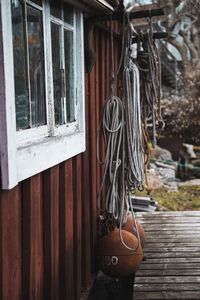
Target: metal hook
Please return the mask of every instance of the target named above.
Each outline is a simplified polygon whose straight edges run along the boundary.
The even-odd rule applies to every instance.
[[[151,10],[152,9],[149,9],[149,17],[150,21],[152,17]]]

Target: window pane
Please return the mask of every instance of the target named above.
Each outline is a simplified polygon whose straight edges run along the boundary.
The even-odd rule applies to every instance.
[[[70,5],[65,3],[63,4],[64,12],[64,20],[65,22],[70,24],[73,25],[73,7]]]
[[[52,48],[52,52],[53,72],[53,76],[54,96],[55,118],[55,122],[57,125],[60,124],[64,124],[65,122],[65,114],[64,105],[65,107],[64,98],[65,93],[64,88],[64,71],[61,65],[62,60],[61,47],[61,26],[58,25],[52,22],[51,26]]]
[[[11,0],[12,10],[12,19],[13,41],[14,67],[15,87],[16,116],[16,122],[17,130],[29,128],[30,124],[30,110],[28,92],[27,76],[26,63],[26,54],[25,31],[24,12],[24,8],[21,3],[22,2],[15,0]]]
[[[71,122],[75,121],[75,107],[74,82],[74,60],[73,41],[73,32],[65,30],[64,34],[65,44],[65,63],[66,83],[66,100],[67,118],[67,122]]]
[[[44,60],[44,56],[43,33],[43,28],[42,13],[38,10],[32,7],[28,6],[27,7],[28,36],[29,60],[29,68],[30,84],[31,106],[31,115],[32,127],[46,124],[46,111],[45,90],[45,83]]]
[[[57,18],[62,19],[62,0],[50,0],[50,7],[51,15]]]

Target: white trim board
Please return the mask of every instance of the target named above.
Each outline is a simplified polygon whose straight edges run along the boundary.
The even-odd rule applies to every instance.
[[[18,169],[17,176],[19,182],[25,179],[43,171],[68,159],[80,153],[85,151],[85,138],[84,133],[79,133],[68,136],[56,137],[49,137],[44,141],[38,145],[38,144],[18,149],[17,154],[17,171]]]
[[[0,121],[0,146],[1,168],[2,188],[6,188],[10,189],[18,183],[17,178],[16,150],[16,129],[15,106],[14,81],[13,57],[12,34],[11,13],[11,8],[7,0],[1,0],[1,11],[2,39],[3,41],[0,56],[1,66],[0,70],[1,74],[0,87],[0,114],[1,112]]]
[[[2,32],[0,32],[0,65],[2,66],[0,69],[0,154],[1,176],[1,189],[11,189],[21,181],[43,171],[76,155],[85,151],[85,108],[84,73],[84,56],[83,23],[83,15],[80,11],[75,13],[80,22],[75,25],[77,30],[76,41],[76,49],[77,68],[75,86],[76,84],[76,96],[78,100],[77,111],[77,122],[65,124],[65,130],[63,130],[64,125],[60,126],[61,130],[55,124],[53,128],[54,118],[52,115],[48,120],[48,124],[40,127],[20,131],[16,132],[16,120],[14,82],[14,71],[12,33],[11,10],[10,0],[1,0],[1,21]],[[45,60],[47,103],[48,109],[53,107],[51,48],[48,38],[51,32],[47,27],[48,17],[44,23],[44,33],[48,35],[44,38],[45,48]],[[48,7],[43,9],[44,15],[48,15]]]

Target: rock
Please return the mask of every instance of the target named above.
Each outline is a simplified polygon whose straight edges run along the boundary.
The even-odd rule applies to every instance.
[[[189,157],[189,158],[194,159],[192,158],[197,158],[197,157],[194,151],[193,146],[194,145],[188,144],[182,143],[184,144],[182,144],[185,149],[185,150],[187,153]]]
[[[151,193],[151,191],[162,188],[163,186],[163,182],[161,178],[156,173],[154,169],[150,169],[147,174],[147,183],[149,184],[145,185],[145,189],[150,193]]]
[[[168,191],[177,191],[178,189],[177,180],[175,176],[176,174],[175,168],[172,168],[172,166],[170,164],[167,168],[167,164],[163,167],[158,166],[156,162],[150,164],[150,167],[147,173],[147,175],[148,185],[144,187],[150,194],[151,192],[151,191],[163,188],[167,188]]]
[[[166,161],[172,160],[172,156],[171,152],[167,150],[156,145],[155,148],[152,148],[151,153],[151,158],[153,158],[157,160],[161,160]]]
[[[187,181],[181,182],[177,185],[182,186],[200,186],[200,179],[192,179]]]

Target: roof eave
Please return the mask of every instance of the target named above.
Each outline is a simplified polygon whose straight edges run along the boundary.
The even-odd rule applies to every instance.
[[[112,13],[114,10],[113,6],[110,5],[107,1],[103,0],[64,0],[64,2],[68,3],[74,6],[79,8],[84,12],[91,14],[95,13],[99,14],[98,13],[108,12]]]

